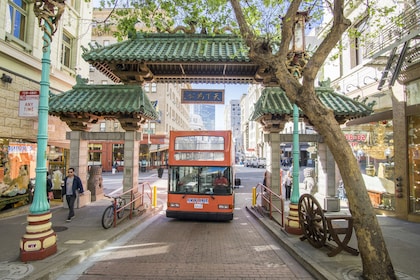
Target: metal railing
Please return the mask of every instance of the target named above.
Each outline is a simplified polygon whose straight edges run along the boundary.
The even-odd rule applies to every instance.
[[[284,227],[284,200],[282,196],[276,193],[271,189],[260,183],[259,182],[255,188],[254,186],[252,192],[253,196],[252,201],[252,206],[255,207],[257,206],[257,209],[264,209],[271,219],[278,223],[280,226]],[[257,203],[260,202],[260,204]]]
[[[139,208],[143,206],[144,206],[144,199],[146,195],[149,199],[151,204],[153,203],[152,198],[152,188],[151,188],[149,183],[145,182],[146,183],[140,183],[138,187],[139,191],[136,193],[140,193],[140,195],[136,197],[135,196],[134,188],[132,188],[122,193],[119,196],[115,197],[111,197],[115,200],[113,201],[114,209],[114,216],[113,227],[116,227],[117,223],[117,216],[119,212],[124,211],[129,208],[129,216],[128,214],[129,219],[132,219],[133,215],[133,211],[135,208]],[[129,193],[130,200],[129,202],[122,206],[118,208],[117,206],[119,197],[120,198],[127,198]],[[145,187],[149,189],[151,191],[145,193]],[[140,205],[135,204],[139,201]]]
[[[388,51],[407,41],[412,39],[416,37],[420,34],[420,5],[418,4],[413,7],[406,10],[397,17],[397,21],[393,21],[382,28],[375,37],[368,38],[365,43],[364,52],[364,57],[372,58],[376,58]]]

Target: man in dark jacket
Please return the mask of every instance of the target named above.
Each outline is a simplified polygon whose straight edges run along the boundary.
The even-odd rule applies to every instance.
[[[66,199],[69,209],[68,219],[65,221],[70,222],[73,217],[75,216],[74,211],[74,204],[77,197],[77,192],[81,193],[82,195],[84,191],[82,183],[80,178],[74,174],[74,168],[69,168],[68,171],[68,175],[64,180],[64,184],[62,188],[62,196],[66,195]]]

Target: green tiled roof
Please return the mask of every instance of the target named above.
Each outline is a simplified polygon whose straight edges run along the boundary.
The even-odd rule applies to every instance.
[[[175,33],[177,34],[161,33],[139,33],[125,41],[100,48],[95,48],[86,52],[81,56],[87,61],[124,61],[128,60],[135,61],[158,61],[162,62],[177,61],[204,62],[204,61],[213,62],[249,62],[247,47],[240,38],[234,35],[219,35],[193,34]]]
[[[90,85],[77,83],[71,90],[61,94],[55,95],[50,95],[49,102],[49,114],[57,116],[62,116],[70,113],[82,115],[87,114],[94,115],[100,117],[113,117],[121,115],[131,116],[135,117],[140,116],[144,118],[153,120],[158,119],[158,114],[146,95],[140,86],[128,85]]]
[[[162,33],[139,33],[125,41],[102,47],[97,45],[85,50],[82,57],[94,67],[116,82],[122,82],[126,83],[144,80],[158,82],[212,82],[248,83],[255,82],[258,65],[252,63],[248,56],[248,48],[238,36],[229,34],[210,35],[206,34]]]
[[[371,107],[341,94],[335,93],[331,87],[317,87],[315,90],[318,97],[325,106],[333,110],[337,120],[340,122],[346,120],[370,115],[373,111]],[[255,106],[254,112],[251,116],[250,120],[257,121],[266,115],[275,115],[282,116],[286,115],[293,116],[293,105],[289,100],[284,91],[279,88],[265,88],[262,93]],[[299,115],[302,116],[303,112],[299,109]]]

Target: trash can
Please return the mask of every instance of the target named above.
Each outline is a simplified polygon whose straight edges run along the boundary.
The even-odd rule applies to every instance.
[[[158,177],[161,178],[162,178],[163,173],[164,169],[161,167],[159,167],[158,170]]]

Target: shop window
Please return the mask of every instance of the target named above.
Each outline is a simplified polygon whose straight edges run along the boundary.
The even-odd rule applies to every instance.
[[[385,120],[379,122],[366,125],[352,127],[352,131],[345,131],[345,135],[354,152],[354,154],[358,161],[366,187],[368,191],[373,207],[393,211],[395,210],[395,194],[394,161],[393,128],[392,120]]]
[[[406,86],[407,102],[407,106],[413,105],[420,104],[420,80],[415,80],[417,81],[412,82]]]
[[[11,142],[7,139],[0,138],[0,182],[1,186],[0,193],[0,197],[17,198],[14,202],[18,203],[20,195],[24,199],[30,192],[31,179],[35,179],[36,153],[36,144],[30,143],[25,143],[21,141]]]
[[[114,164],[116,163],[119,166],[124,166],[124,144],[114,144],[112,145],[112,149]]]
[[[91,166],[101,166],[102,164],[102,144],[98,144],[93,143],[89,144],[88,145],[88,158],[89,156],[88,165]]]
[[[409,170],[410,192],[410,211],[413,213],[420,214],[420,116],[413,116],[409,118],[408,140],[409,142]]]

